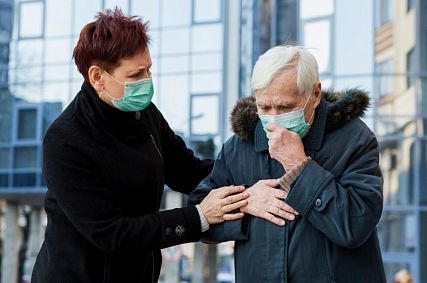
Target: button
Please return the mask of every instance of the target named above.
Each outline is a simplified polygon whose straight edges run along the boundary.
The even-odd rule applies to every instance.
[[[183,236],[185,233],[185,228],[182,226],[177,226],[175,229],[175,234],[178,236]]]
[[[319,207],[320,206],[322,205],[322,200],[321,199],[317,199],[315,202],[315,206]]]
[[[135,118],[136,120],[140,120],[141,116],[140,112],[138,111],[136,112],[135,113]]]
[[[166,227],[164,232],[166,236],[171,236],[173,232],[171,228],[170,227]]]

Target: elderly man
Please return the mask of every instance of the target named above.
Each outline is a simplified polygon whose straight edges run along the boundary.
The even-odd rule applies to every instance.
[[[342,282],[373,283],[386,282],[376,230],[383,208],[382,187],[382,177],[379,166],[378,144],[374,135],[360,119],[369,103],[369,97],[364,93],[355,89],[340,93],[322,93],[316,60],[311,54],[301,48],[290,46],[278,46],[269,50],[259,58],[254,68],[252,79],[252,87],[255,97],[245,98],[236,105],[231,118],[234,135],[223,145],[210,176],[202,182],[190,197],[190,203],[199,203],[209,191],[223,186],[244,184],[249,195],[248,205],[239,209],[246,214],[242,219],[214,225],[203,236],[204,242],[213,243],[235,240],[235,260],[236,282],[250,283],[281,282]]]

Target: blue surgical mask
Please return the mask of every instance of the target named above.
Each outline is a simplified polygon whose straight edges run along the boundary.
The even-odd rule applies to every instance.
[[[263,126],[264,131],[267,132],[267,124],[272,123],[283,127],[287,129],[300,135],[302,139],[307,133],[311,125],[305,121],[304,112],[306,106],[311,97],[311,92],[303,108],[290,112],[277,115],[270,115],[258,114],[259,117]],[[309,120],[310,121],[315,113],[313,109],[313,113]]]
[[[152,99],[154,92],[153,83],[151,78],[142,79],[134,82],[125,82],[123,83],[113,77],[107,72],[104,72],[109,76],[115,81],[123,85],[124,87],[124,94],[122,98],[116,99],[110,95],[107,91],[103,90],[111,99],[112,104],[117,108],[123,111],[130,112],[140,111],[146,108],[150,103]]]

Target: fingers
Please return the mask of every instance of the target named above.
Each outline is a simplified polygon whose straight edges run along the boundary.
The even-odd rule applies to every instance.
[[[275,188],[273,187],[277,187],[279,184],[279,179],[265,179],[267,180],[263,180],[259,181],[266,185]]]
[[[246,189],[245,188],[244,186],[230,186],[226,187],[222,187],[215,190],[218,195],[219,198],[224,198],[232,194],[234,194],[242,192]]]
[[[274,214],[275,216],[279,216],[279,217],[284,219],[291,220],[291,221],[295,219],[295,215],[291,213],[289,213],[283,210],[276,206],[270,205],[267,208],[267,212],[271,213],[269,214]]]
[[[247,192],[243,192],[241,193],[229,196],[223,199],[222,201],[222,205],[235,203],[241,200],[245,199],[249,197],[249,194]]]
[[[263,218],[270,222],[279,226],[284,226],[286,222],[283,219],[276,217],[272,214],[268,212],[263,212],[261,216]]]
[[[280,189],[275,189],[274,192],[274,197],[278,199],[282,199],[282,200],[286,198],[288,194],[288,193]]]
[[[277,200],[277,199],[271,204],[273,205],[284,211],[295,215],[299,215],[299,213],[297,211],[287,204],[280,200]]]
[[[241,200],[241,201],[230,204],[225,205],[221,207],[221,211],[225,213],[227,213],[235,210],[247,205],[248,203],[248,201],[246,200]]]
[[[223,220],[226,221],[230,221],[239,219],[243,217],[244,215],[244,213],[237,213],[233,214],[224,214],[223,216]]]
[[[279,131],[283,129],[286,129],[282,127],[272,123],[268,123],[266,127],[267,131],[270,132]]]

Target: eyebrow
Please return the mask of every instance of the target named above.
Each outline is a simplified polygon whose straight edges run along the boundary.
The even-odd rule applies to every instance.
[[[128,70],[128,74],[132,74],[133,73],[137,70],[139,71],[148,69],[152,67],[152,63],[150,63],[147,67],[142,65],[143,66],[139,66],[135,68],[137,69],[133,69],[129,71]]]

